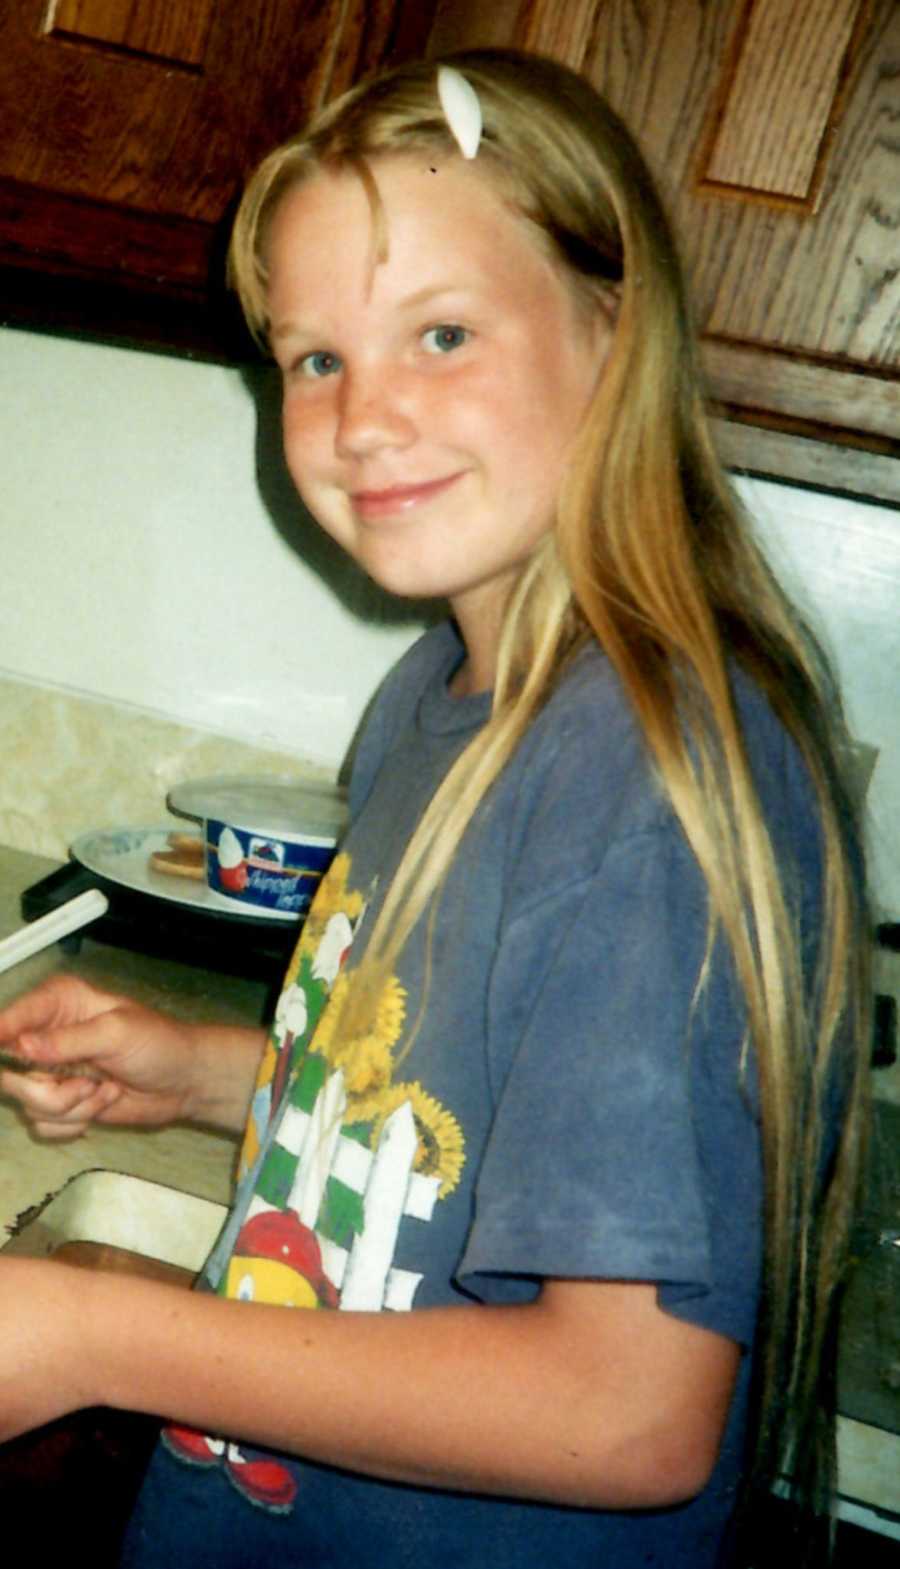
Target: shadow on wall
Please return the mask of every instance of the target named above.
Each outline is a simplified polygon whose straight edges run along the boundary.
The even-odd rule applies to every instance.
[[[284,459],[281,432],[281,388],[279,371],[269,364],[242,367],[241,375],[257,410],[257,430],[255,456],[257,485],[263,502],[279,535],[351,614],[367,624],[398,627],[411,626],[444,618],[446,607],[401,600],[380,590],[320,528],[297,495]]]

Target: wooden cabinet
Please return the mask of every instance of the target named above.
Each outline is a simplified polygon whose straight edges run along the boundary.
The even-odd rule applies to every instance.
[[[220,281],[228,218],[243,178],[261,154],[303,122],[310,110],[379,64],[423,51],[431,19],[430,5],[412,0],[128,0],[4,0],[0,14],[0,320],[75,329],[218,355],[239,352]]]
[[[241,328],[231,322],[220,279],[228,218],[243,176],[263,151],[300,124],[309,110],[381,63],[467,44],[512,44],[556,55],[589,76],[629,123],[664,188],[693,286],[724,453],[735,467],[880,498],[900,506],[900,0],[490,0],[94,0],[5,0],[0,16],[0,320],[80,330],[231,357],[247,351]]]
[[[489,11],[472,0],[450,0],[440,6],[431,44],[513,43],[554,55],[584,72],[616,107],[637,137],[668,199],[695,296],[712,392],[722,407],[721,443],[735,466],[900,502],[900,5],[897,0],[508,0],[495,0]]]

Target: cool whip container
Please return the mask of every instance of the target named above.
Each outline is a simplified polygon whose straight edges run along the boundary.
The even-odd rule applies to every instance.
[[[203,822],[206,878],[211,889],[245,907],[301,918],[307,911],[320,880],[334,856],[336,844],[346,820],[346,794],[340,787],[326,783],[312,784],[278,776],[218,776],[185,782],[170,791],[169,806],[174,812]]]

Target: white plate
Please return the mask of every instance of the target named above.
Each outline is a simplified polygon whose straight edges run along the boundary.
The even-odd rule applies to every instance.
[[[127,888],[209,913],[237,918],[246,917],[283,922],[296,922],[299,918],[296,911],[280,911],[232,900],[210,889],[206,882],[154,871],[148,862],[152,853],[169,848],[169,834],[182,831],[171,825],[163,827],[96,831],[81,836],[71,845],[71,854],[78,862],[97,875]]]

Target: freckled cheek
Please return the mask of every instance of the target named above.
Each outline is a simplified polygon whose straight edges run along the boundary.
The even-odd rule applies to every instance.
[[[422,421],[422,431],[450,446],[482,456],[501,451],[510,443],[510,432],[524,424],[530,426],[530,413],[523,414],[522,404],[507,380],[493,384],[482,383],[443,395],[435,397],[428,412],[430,417]]]
[[[295,483],[313,481],[334,455],[334,424],[311,411],[285,409],[283,416],[283,441],[286,460]]]

